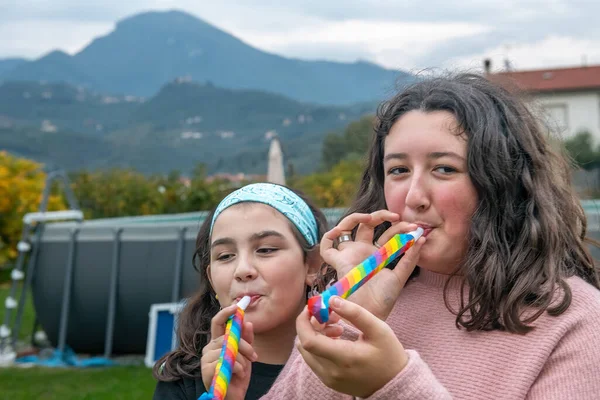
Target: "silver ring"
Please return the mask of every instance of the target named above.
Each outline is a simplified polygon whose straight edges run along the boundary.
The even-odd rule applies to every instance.
[[[376,248],[380,249],[381,247],[377,241],[378,240],[373,240],[373,244]]]
[[[353,240],[351,235],[349,234],[342,234],[337,240],[338,245],[344,242],[351,241]]]

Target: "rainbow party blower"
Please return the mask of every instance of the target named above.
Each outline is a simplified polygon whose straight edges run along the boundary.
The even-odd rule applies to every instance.
[[[337,295],[345,299],[348,297],[380,271],[394,260],[407,251],[424,233],[424,229],[420,227],[416,230],[405,234],[396,234],[389,241],[361,263],[355,267],[333,285],[319,295],[308,298],[308,307],[309,313],[313,316],[321,323],[326,323],[329,319],[330,310],[329,305],[330,298]]]
[[[224,400],[238,353],[239,343],[242,331],[242,327],[245,311],[251,300],[251,296],[244,296],[237,304],[238,307],[234,315],[231,316],[227,322],[221,354],[216,366],[214,376],[209,391],[201,395],[198,400]]]

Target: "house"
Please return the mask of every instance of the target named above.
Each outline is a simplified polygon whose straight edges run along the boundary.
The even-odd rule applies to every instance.
[[[580,132],[587,131],[592,135],[596,143],[600,143],[600,65],[550,69],[521,71],[510,71],[491,73],[491,62],[487,59],[484,64],[486,73],[493,80],[509,84],[526,93],[533,102],[533,109],[541,113],[549,128],[564,139],[571,137]]]

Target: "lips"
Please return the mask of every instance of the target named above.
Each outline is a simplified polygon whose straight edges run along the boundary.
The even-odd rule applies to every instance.
[[[432,228],[428,228],[422,227],[424,231],[423,236],[426,237],[430,234],[429,233],[434,229]]]
[[[429,235],[434,228],[432,225],[422,222],[412,222],[417,225],[424,230],[423,236],[426,237]]]
[[[237,303],[245,296],[250,296],[251,300],[249,305],[251,306],[252,305],[262,297],[262,295],[254,293],[243,293],[245,294],[241,294],[235,298],[235,302]]]

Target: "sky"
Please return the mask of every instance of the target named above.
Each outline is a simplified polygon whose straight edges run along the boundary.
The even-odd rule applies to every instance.
[[[19,57],[34,59],[58,48],[73,55],[97,37],[109,34],[118,20],[144,11],[177,9],[194,15],[260,49],[288,57],[310,60],[328,60],[348,62],[366,60],[389,68],[415,72],[425,69],[481,69],[484,58],[491,58],[493,69],[502,70],[508,58],[512,69],[520,70],[600,64],[600,2],[588,0],[476,0],[457,2],[454,6],[447,0],[199,0],[0,0],[0,58]]]

